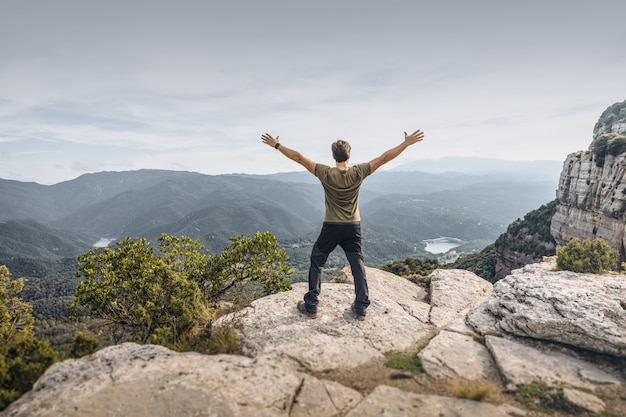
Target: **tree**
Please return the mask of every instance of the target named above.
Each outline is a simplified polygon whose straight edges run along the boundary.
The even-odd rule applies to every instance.
[[[225,248],[222,254],[211,256],[208,260],[207,270],[201,279],[201,287],[209,300],[216,301],[235,286],[257,281],[263,288],[265,295],[291,289],[291,284],[284,278],[291,273],[288,266],[284,262],[287,258],[287,254],[282,250],[278,249],[279,243],[275,236],[269,232],[258,232],[252,237],[241,235],[230,238],[231,244]]]
[[[75,299],[70,308],[73,317],[84,315],[104,320],[115,343],[129,335],[140,343],[151,342],[179,348],[186,347],[189,331],[196,326],[207,326],[211,320],[210,305],[238,284],[255,281],[262,285],[267,294],[290,288],[289,284],[284,278],[290,271],[283,261],[287,256],[282,250],[278,250],[278,242],[272,234],[259,232],[252,238],[243,235],[231,238],[232,243],[219,255],[209,256],[206,248],[198,242],[186,237],[177,237],[164,234],[158,239],[158,251],[154,251],[147,239],[134,240],[128,237],[113,248],[96,248],[80,256],[78,275],[82,280],[75,289]]]
[[[562,270],[567,270],[580,273],[591,273],[598,274],[617,269],[619,253],[613,249],[602,239],[584,240],[582,243],[572,238],[566,246],[557,248],[557,266]]]
[[[157,338],[153,342],[176,345],[184,342],[185,335],[195,324],[207,324],[210,314],[195,280],[190,278],[197,270],[186,265],[194,259],[203,259],[196,246],[187,238],[177,238],[164,235],[159,239],[161,251],[155,253],[146,239],[133,240],[128,237],[113,248],[96,248],[80,256],[78,275],[84,279],[75,288],[75,300],[70,306],[72,317],[86,315],[105,320],[116,343],[127,333],[140,343],[147,343],[152,338]]]
[[[33,384],[51,364],[58,360],[59,356],[49,345],[46,341],[37,340],[33,334],[33,318],[31,314],[32,306],[18,298],[23,286],[23,279],[11,280],[9,270],[2,264],[0,270],[0,411],[21,395],[31,389]]]

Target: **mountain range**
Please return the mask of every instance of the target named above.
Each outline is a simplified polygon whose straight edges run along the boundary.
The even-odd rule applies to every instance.
[[[182,171],[140,170],[135,171],[86,174],[72,180],[48,186],[0,179],[0,262],[7,257],[33,257],[58,258],[75,256],[89,249],[102,238],[121,239],[127,236],[154,239],[163,233],[188,236],[200,240],[212,251],[220,251],[234,235],[270,231],[277,236],[288,252],[314,240],[323,219],[323,190],[315,177],[303,171],[265,175],[234,174],[214,176]],[[520,163],[520,169],[497,170],[479,173],[459,172],[428,173],[419,171],[379,171],[363,183],[360,201],[366,252],[374,264],[413,255],[427,255],[422,240],[446,236],[459,238],[475,249],[494,241],[510,222],[554,198],[559,176],[551,177],[544,161],[540,164]],[[562,164],[552,160],[552,169]],[[490,165],[482,160],[483,168]],[[460,167],[468,165],[457,161]]]

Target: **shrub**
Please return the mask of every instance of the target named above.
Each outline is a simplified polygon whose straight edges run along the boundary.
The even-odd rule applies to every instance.
[[[586,240],[581,243],[573,238],[566,246],[557,248],[557,265],[559,269],[582,273],[593,273],[598,274],[617,269],[619,255],[617,251],[612,249],[608,244],[601,239]]]
[[[100,342],[95,336],[91,336],[81,332],[78,332],[76,335],[71,348],[70,355],[73,358],[79,358],[93,353],[97,351],[100,346]]]
[[[563,388],[550,386],[542,382],[537,381],[530,384],[520,387],[516,395],[516,400],[531,410],[546,412],[550,412],[554,410],[558,410],[568,413],[579,413],[580,409],[565,399],[563,392]]]
[[[624,152],[626,152],[626,136],[615,133],[606,133],[596,137],[590,146],[590,150],[594,153],[595,157],[596,166],[603,167],[606,155],[610,155],[615,156]]]
[[[457,397],[474,401],[482,401],[490,397],[495,392],[495,385],[485,382],[481,383],[474,381],[469,381],[454,379],[452,382],[453,387]]]
[[[385,364],[388,368],[398,369],[399,370],[416,374],[425,374],[426,372],[423,367],[421,359],[418,355],[419,352],[416,352],[410,355],[396,354],[388,354]]]

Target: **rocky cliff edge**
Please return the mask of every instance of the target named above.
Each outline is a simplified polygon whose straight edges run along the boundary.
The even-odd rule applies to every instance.
[[[509,396],[501,396],[488,402],[477,402],[434,393],[432,387],[445,386],[453,379],[479,384],[486,381],[513,392],[535,381],[562,388],[564,398],[582,413],[606,412],[625,416],[626,300],[626,277],[621,275],[585,275],[554,271],[554,260],[547,260],[515,271],[494,285],[464,270],[438,270],[433,273],[427,290],[405,279],[376,269],[367,269],[372,302],[366,322],[357,322],[350,310],[353,293],[349,270],[344,270],[339,282],[323,284],[319,319],[312,320],[298,313],[295,306],[306,291],[306,283],[295,284],[293,290],[256,300],[248,307],[221,319],[221,324],[232,323],[239,327],[243,343],[243,355],[203,355],[195,353],[176,353],[160,346],[128,344],[109,347],[83,359],[66,361],[51,366],[30,391],[4,411],[1,416],[257,416],[429,416],[452,415],[464,417],[528,415],[528,411]],[[418,376],[386,369],[383,362],[389,352],[417,353],[427,374]]]

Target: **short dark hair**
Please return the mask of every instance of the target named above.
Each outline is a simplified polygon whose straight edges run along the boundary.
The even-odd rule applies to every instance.
[[[332,144],[331,149],[332,147],[333,158],[338,162],[342,162],[347,161],[350,157],[351,145],[347,142],[342,140],[338,140]]]

